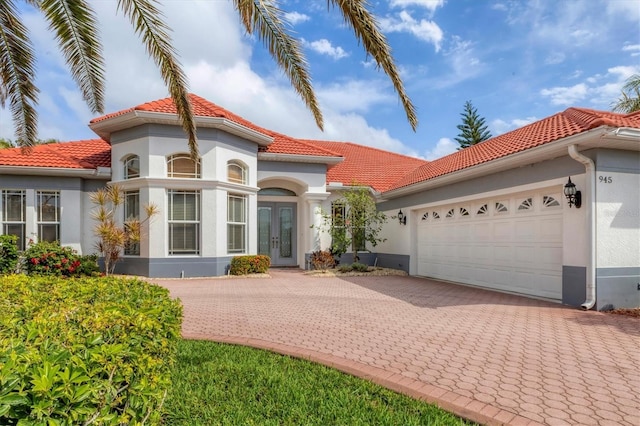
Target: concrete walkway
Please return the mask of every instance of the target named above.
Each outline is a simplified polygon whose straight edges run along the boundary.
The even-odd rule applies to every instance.
[[[541,301],[413,277],[379,277],[323,278],[307,276],[297,270],[270,270],[271,278],[156,280],[184,304],[183,337],[242,344],[309,359],[373,381],[395,390],[436,404],[463,417],[485,424],[535,425],[640,425],[640,319],[569,308]]]

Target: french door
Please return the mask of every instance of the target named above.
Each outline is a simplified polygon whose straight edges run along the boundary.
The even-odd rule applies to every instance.
[[[297,248],[296,239],[296,203],[269,202],[258,202],[258,253],[264,255],[270,256],[272,266],[293,266],[297,265],[297,259],[296,252]]]

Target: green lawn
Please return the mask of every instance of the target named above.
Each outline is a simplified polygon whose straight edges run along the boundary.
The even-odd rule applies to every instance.
[[[200,341],[180,341],[177,363],[172,379],[173,383],[165,404],[165,424],[170,425],[327,425],[450,425],[468,424],[462,420],[433,406],[396,393],[374,384],[317,364],[251,348]]]

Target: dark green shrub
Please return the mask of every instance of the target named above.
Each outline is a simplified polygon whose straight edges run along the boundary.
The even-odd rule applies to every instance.
[[[230,268],[230,275],[245,275],[255,273],[267,273],[270,264],[270,260],[269,256],[261,255],[248,255],[244,256],[236,256],[232,258]]]
[[[88,255],[82,256],[78,255],[76,251],[69,247],[63,247],[57,242],[51,242],[41,241],[30,245],[24,253],[24,269],[27,274],[54,275],[55,276],[90,276],[99,274],[99,268],[97,262],[97,255]]]
[[[345,273],[353,271],[351,264],[343,264],[338,267],[338,271],[344,273]]]
[[[14,275],[0,280],[0,399],[0,424],[51,425],[69,425],[90,424],[103,425],[156,424],[160,422],[161,406],[170,384],[170,374],[180,333],[181,307],[178,301],[171,300],[166,289],[140,281],[111,278],[90,278],[66,279],[49,276]]]
[[[369,267],[368,265],[356,262],[354,262],[351,266],[354,271],[363,272],[367,272],[369,271]]]
[[[313,269],[325,271],[334,267],[336,263],[335,258],[331,251],[325,250],[311,252],[310,259]]]
[[[76,275],[83,276],[96,276],[101,275],[100,270],[98,263],[98,254],[92,254],[90,255],[83,255],[78,257],[80,264],[76,271]]]
[[[0,235],[0,275],[10,274],[15,272],[16,270],[19,258],[19,254],[17,244],[17,237],[14,235]]]
[[[338,271],[343,273],[355,271],[360,272],[369,272],[369,266],[366,265],[361,263],[355,262],[351,264],[349,264],[341,265],[338,269]]]

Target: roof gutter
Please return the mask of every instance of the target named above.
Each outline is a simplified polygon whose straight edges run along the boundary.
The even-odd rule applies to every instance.
[[[267,161],[292,162],[305,163],[317,163],[330,165],[334,165],[344,161],[344,157],[325,156],[294,154],[269,153],[267,152],[258,152],[258,160]]]
[[[586,301],[580,306],[585,310],[592,309],[596,303],[596,261],[597,257],[596,236],[596,206],[596,181],[595,164],[593,160],[579,153],[575,145],[571,144],[568,148],[568,153],[570,157],[584,165],[587,177],[587,198],[590,204],[587,211],[587,221],[589,224],[589,241],[590,251],[587,264],[586,297]]]
[[[98,167],[94,169],[59,168],[47,167],[17,166],[0,166],[0,174],[21,175],[50,176],[75,177],[79,177],[91,179],[110,179],[111,175],[111,167]]]

